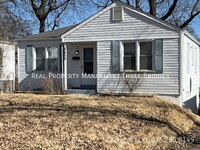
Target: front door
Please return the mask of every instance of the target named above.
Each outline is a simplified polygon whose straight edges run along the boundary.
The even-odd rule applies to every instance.
[[[95,71],[96,73],[95,69],[95,65],[94,56],[95,58],[94,52],[94,48],[90,47],[86,47],[88,48],[83,48],[82,69],[82,79],[81,88],[88,89],[95,89],[96,87],[96,81],[95,74],[96,76]]]

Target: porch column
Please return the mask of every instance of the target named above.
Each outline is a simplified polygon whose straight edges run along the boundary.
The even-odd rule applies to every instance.
[[[65,42],[64,47],[64,90],[67,90],[67,46]]]
[[[140,69],[140,45],[138,41],[136,41],[136,71],[139,71]]]

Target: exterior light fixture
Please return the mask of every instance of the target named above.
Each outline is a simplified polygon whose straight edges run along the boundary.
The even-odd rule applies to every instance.
[[[77,56],[79,53],[78,49],[75,53]]]

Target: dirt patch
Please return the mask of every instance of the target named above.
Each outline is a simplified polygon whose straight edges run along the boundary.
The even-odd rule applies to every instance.
[[[157,97],[147,98],[149,97],[103,97],[93,96],[73,95],[51,96],[45,95],[23,94],[18,94],[8,95],[4,94],[0,96],[0,149],[53,149],[92,149],[134,149],[166,149],[170,147],[176,147],[176,149],[180,149],[186,147],[186,142],[182,141],[177,141],[176,136],[187,135],[194,125],[199,123],[199,117],[191,113],[190,110],[183,109],[176,105]]]

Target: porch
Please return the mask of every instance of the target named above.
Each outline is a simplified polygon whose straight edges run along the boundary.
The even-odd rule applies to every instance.
[[[67,93],[87,93],[85,94],[95,93],[94,91],[96,90],[97,82],[95,76],[97,73],[97,46],[96,42],[88,42],[80,43],[82,42],[78,43],[65,43],[63,49],[63,57],[62,71],[64,76],[63,83],[63,90]]]

